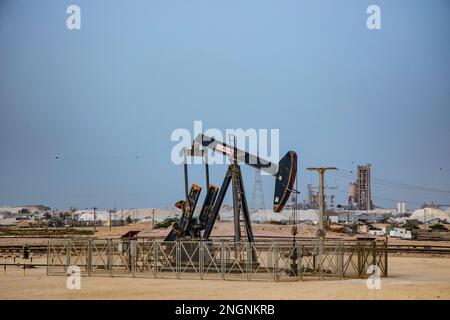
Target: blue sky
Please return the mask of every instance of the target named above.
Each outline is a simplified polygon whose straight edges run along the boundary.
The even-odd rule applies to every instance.
[[[193,120],[202,120],[204,128],[280,128],[280,153],[295,149],[299,156],[299,187],[304,198],[307,184],[317,179],[304,169],[309,166],[332,165],[350,171],[359,163],[371,162],[374,177],[450,191],[450,41],[450,4],[447,0],[333,1],[218,0],[102,1],[36,1],[0,0],[0,205],[41,203],[62,209],[70,206],[112,208],[115,200],[118,207],[150,207],[171,206],[183,196],[182,168],[171,163],[170,152],[175,143],[170,140],[171,131],[178,128],[193,130]],[[380,199],[405,200],[410,209],[423,201],[450,202],[450,193],[426,192],[373,185],[374,204],[395,207],[395,201]],[[81,30],[66,29],[66,7],[75,3],[81,7]],[[380,5],[382,30],[368,30],[366,9],[371,4]],[[344,201],[349,179],[330,175],[326,183],[339,186],[338,199]],[[266,205],[270,205],[273,195],[273,180],[263,176]],[[226,166],[211,167],[213,183],[220,185]],[[245,168],[247,194],[251,200],[253,171]],[[203,183],[202,169],[195,168],[191,182]]]

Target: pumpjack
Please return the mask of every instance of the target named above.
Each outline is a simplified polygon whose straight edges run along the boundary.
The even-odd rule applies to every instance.
[[[236,148],[236,140],[231,146],[206,135],[200,134],[194,140],[191,149],[184,148],[184,177],[185,199],[177,202],[176,207],[182,210],[182,214],[178,222],[174,223],[170,232],[166,237],[164,241],[184,241],[209,240],[230,183],[232,187],[234,222],[234,243],[241,242],[241,212],[243,219],[247,242],[253,242],[254,238],[240,166],[243,163],[275,177],[275,185],[273,203],[273,212],[281,212],[293,190],[297,169],[297,155],[295,151],[290,151],[276,164]],[[188,192],[188,157],[204,157],[207,193],[198,217],[194,219],[194,213],[202,188],[193,183]],[[230,158],[230,162],[220,189],[209,182],[208,150],[221,153]]]

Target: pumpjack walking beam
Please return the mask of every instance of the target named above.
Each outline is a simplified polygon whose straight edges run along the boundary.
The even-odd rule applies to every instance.
[[[273,206],[273,210],[276,212],[281,212],[294,188],[293,189],[297,171],[297,155],[295,151],[288,151],[284,157],[280,160],[278,164],[269,161],[244,151],[228,145],[211,137],[209,137],[203,134],[199,134],[195,139],[193,143],[194,149],[200,147],[211,149],[216,152],[220,152],[233,158],[236,163],[243,163],[253,167],[275,177],[275,186]]]

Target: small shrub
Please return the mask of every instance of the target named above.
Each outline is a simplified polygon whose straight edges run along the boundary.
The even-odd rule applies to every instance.
[[[177,219],[173,218],[167,218],[162,222],[155,224],[155,229],[163,228],[167,228],[171,226]]]
[[[419,229],[418,224],[413,222],[408,222],[402,226],[405,228],[414,229]]]
[[[446,228],[443,224],[437,223],[436,223],[432,225],[431,224],[430,229],[435,230],[446,230]]]
[[[269,224],[280,225],[287,225],[287,222],[283,220],[278,221],[272,220],[271,221],[270,219]]]

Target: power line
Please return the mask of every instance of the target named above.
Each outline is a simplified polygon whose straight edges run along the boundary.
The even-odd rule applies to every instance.
[[[395,202],[393,203],[402,202],[407,202],[411,204],[420,205],[424,204],[422,203],[412,201],[395,199],[393,199],[387,198],[375,196],[372,195],[372,198],[379,200],[388,201]],[[349,192],[345,191],[338,189],[334,190],[341,193],[349,194],[347,193]]]
[[[379,200],[388,201],[394,202],[394,203],[402,201],[404,202],[405,201],[409,203],[418,205],[422,205],[423,203],[416,202],[414,201],[410,201],[403,199],[393,199],[381,197],[376,196],[372,195],[372,198]],[[348,193],[349,192],[338,189],[337,192],[348,194]]]
[[[331,175],[335,175],[335,177],[339,178],[352,179],[356,179],[356,174],[355,176],[352,172],[340,169],[338,169],[338,171],[331,172],[330,173]],[[385,201],[389,201],[395,203],[402,201],[405,201],[411,204],[419,205],[423,204],[418,202],[413,201],[409,201],[402,199],[393,199],[375,196],[372,195],[372,198],[379,200]],[[340,189],[337,186],[334,191],[345,194],[348,194],[348,192]],[[346,173],[338,172],[340,171],[344,171],[348,172]]]
[[[133,155],[118,155],[120,154],[112,155],[69,155],[61,154],[49,155],[27,154],[29,155],[19,154],[0,154],[0,158],[6,158],[19,159],[23,158],[38,159],[51,159],[62,160],[66,159],[71,160],[76,159],[74,160],[81,159],[79,160],[86,159],[133,159],[131,158],[138,159],[145,157],[139,154]]]
[[[450,194],[450,190],[446,190],[416,185],[410,184],[405,183],[387,179],[374,177],[372,175],[372,183],[384,186],[401,189],[408,190],[418,191],[422,192],[439,193]],[[340,169],[336,173],[331,173],[338,177],[349,178],[356,179],[356,175],[353,172]],[[340,171],[344,171],[342,172],[338,172]]]

